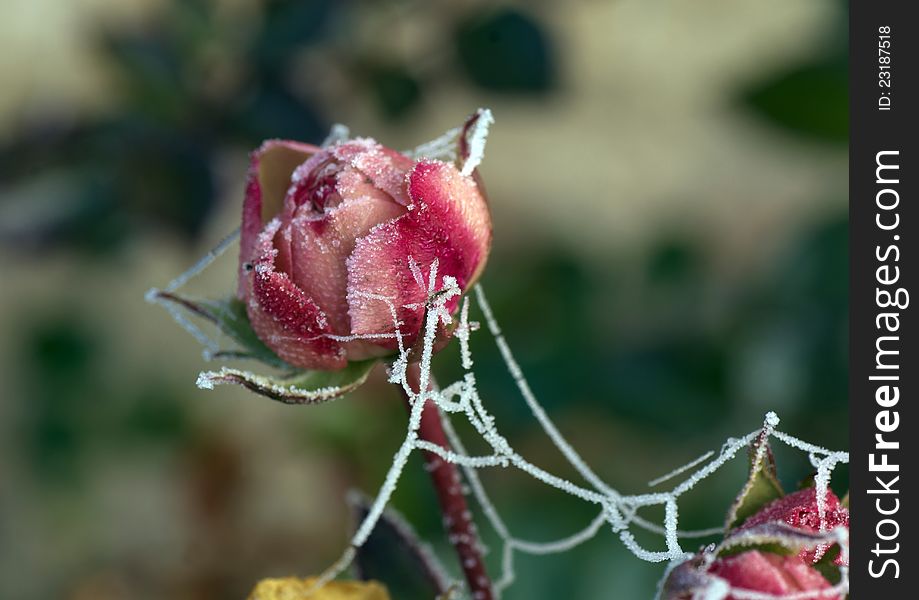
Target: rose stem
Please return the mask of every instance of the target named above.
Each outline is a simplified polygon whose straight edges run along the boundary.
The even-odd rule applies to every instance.
[[[491,581],[487,574],[480,550],[480,544],[476,528],[471,518],[457,465],[446,461],[436,454],[428,451],[423,451],[425,466],[430,475],[437,495],[449,541],[454,546],[472,596],[473,600],[494,600]],[[433,403],[427,403],[423,410],[418,434],[420,438],[448,450],[450,446],[445,434],[438,409]],[[410,363],[407,367],[407,381],[412,390],[419,390],[420,369],[418,363]],[[402,391],[408,407],[408,396]]]

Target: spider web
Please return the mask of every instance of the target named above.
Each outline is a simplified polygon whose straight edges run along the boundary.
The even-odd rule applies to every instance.
[[[410,411],[405,438],[395,455],[376,497],[340,559],[318,578],[316,588],[340,575],[353,562],[357,550],[367,541],[390,501],[411,454],[416,450],[428,451],[461,468],[468,487],[489,524],[501,541],[501,572],[493,587],[497,598],[514,582],[516,554],[547,555],[566,552],[594,538],[605,529],[609,529],[634,556],[647,562],[669,562],[662,583],[671,570],[695,555],[682,547],[681,540],[705,537],[725,532],[722,526],[688,531],[679,529],[679,499],[730,461],[757,439],[775,440],[807,455],[817,474],[815,478],[821,542],[811,543],[821,554],[833,543],[839,545],[843,562],[848,563],[848,532],[844,527],[828,530],[826,521],[827,493],[834,468],[849,461],[848,452],[828,450],[778,430],[779,418],[773,411],[766,414],[762,427],[727,441],[717,451],[712,450],[648,483],[651,488],[680,477],[680,481],[668,491],[625,495],[600,478],[559,431],[534,395],[497,322],[481,285],[476,285],[471,295],[525,403],[549,440],[587,484],[580,485],[529,462],[502,436],[477,389],[473,358],[469,344],[471,333],[481,328],[469,318],[471,299],[465,296],[455,317],[446,308],[447,302],[463,293],[453,277],[443,275],[441,288],[436,288],[438,263],[433,261],[426,281],[418,265],[409,259],[414,278],[428,296],[420,362],[420,391],[413,390],[406,377],[410,349],[405,347],[393,298],[365,293],[366,299],[386,303],[392,316],[399,352],[388,371],[389,382],[402,387],[409,399]],[[547,541],[534,541],[515,537],[489,496],[478,471],[490,467],[514,468],[543,483],[596,507],[596,516],[586,527],[563,538]],[[723,579],[710,575],[703,597],[708,600],[730,597],[746,600],[791,600],[848,594],[848,567],[840,567],[841,580],[831,588],[779,596],[732,587]],[[439,388],[431,374],[435,337],[440,325],[454,324],[464,376]],[[419,438],[422,411],[429,402],[438,409],[452,449],[448,450]],[[204,345],[205,358],[214,357],[220,345],[181,314],[178,309],[150,294],[147,298],[167,308],[174,319]],[[201,272],[232,244],[239,232],[232,233],[188,271],[166,286],[166,291],[175,291]],[[454,425],[454,420],[464,420],[490,448],[489,454],[470,454]],[[665,550],[648,549],[637,542],[632,528],[639,528],[663,537]],[[661,505],[665,514],[660,524],[639,516],[639,509]],[[718,549],[712,544],[701,553],[704,565],[714,560]],[[199,376],[198,386],[212,387],[214,382],[206,371]],[[366,336],[336,336],[340,339],[359,339]],[[759,444],[757,451],[765,454],[766,444]]]
[[[551,442],[588,485],[579,485],[533,464],[518,453],[498,431],[477,390],[469,339],[475,325],[469,321],[470,298],[463,298],[455,334],[459,342],[464,377],[439,389],[432,386],[431,367],[434,337],[439,324],[451,324],[452,318],[444,304],[461,293],[454,280],[445,276],[442,289],[432,290],[438,264],[431,264],[428,292],[429,301],[420,371],[420,392],[413,391],[406,379],[407,353],[395,320],[400,353],[390,369],[389,382],[401,386],[410,398],[411,412],[407,433],[370,511],[352,539],[352,549],[326,576],[335,576],[349,561],[354,549],[365,542],[389,500],[412,450],[425,450],[461,467],[471,490],[487,520],[502,542],[502,572],[494,587],[497,596],[514,582],[514,558],[516,553],[543,555],[565,552],[593,538],[607,526],[637,558],[652,562],[670,561],[668,571],[694,555],[681,547],[680,539],[704,537],[723,532],[723,527],[689,531],[679,530],[679,498],[722,467],[758,438],[774,439],[807,454],[817,473],[816,479],[820,531],[840,545],[843,558],[847,563],[848,541],[844,527],[828,531],[826,520],[827,493],[833,470],[839,463],[848,464],[848,453],[825,449],[778,430],[779,417],[771,411],[765,417],[763,427],[740,437],[728,439],[717,452],[712,451],[648,483],[652,487],[684,475],[683,480],[667,492],[624,495],[602,480],[562,435],[537,400],[512,353],[488,303],[481,284],[474,288],[475,301],[522,398]],[[541,543],[514,537],[483,485],[477,470],[494,466],[516,468],[543,483],[596,506],[598,515],[583,529],[563,538]],[[848,571],[844,566],[840,583],[819,593],[811,592],[780,596],[733,588],[722,579],[713,577],[705,598],[715,599],[728,597],[753,600],[809,598],[845,594],[848,589]],[[427,401],[436,404],[453,450],[447,450],[418,438],[422,410]],[[453,425],[453,419],[465,419],[492,450],[489,454],[471,455]],[[667,550],[651,550],[640,546],[631,530],[632,525],[663,536]],[[659,525],[637,515],[640,508],[664,506],[664,520]],[[376,300],[388,302],[392,315],[396,311],[391,302],[376,295]],[[713,547],[703,560],[714,560]],[[759,445],[758,453],[766,453],[766,444]]]

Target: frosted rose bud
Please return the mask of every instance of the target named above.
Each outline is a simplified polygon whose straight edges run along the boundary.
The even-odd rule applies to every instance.
[[[817,488],[809,487],[795,492],[768,504],[744,522],[736,531],[743,531],[762,524],[780,522],[799,530],[811,533],[819,532],[821,524],[817,496]],[[829,531],[840,526],[849,528],[849,510],[843,506],[832,490],[827,489],[825,500],[824,530]],[[804,548],[798,555],[809,564],[818,560],[823,553],[811,548]],[[842,564],[841,556],[836,559],[837,564]]]
[[[672,570],[664,585],[663,600],[687,600],[704,597],[713,597],[735,600],[738,596],[730,593],[729,589],[779,596],[794,594],[802,600],[841,600],[843,596],[832,592],[810,595],[805,592],[828,590],[834,587],[814,565],[823,557],[833,538],[826,536],[827,543],[821,543],[821,520],[816,487],[810,487],[772,501],[761,508],[738,527],[729,531],[720,545],[713,550],[701,552]],[[827,490],[823,513],[823,531],[849,526],[849,512],[831,490]],[[757,550],[748,550],[735,555],[724,555],[725,551],[770,543],[789,548],[800,548],[797,554],[786,555]],[[841,551],[834,561],[836,565],[844,565]]]
[[[422,326],[431,265],[437,259],[435,290],[444,286],[444,277],[453,277],[464,292],[475,282],[485,266],[491,242],[491,221],[485,197],[474,177],[463,175],[453,164],[427,159],[416,161],[371,139],[353,139],[322,148],[290,141],[270,140],[253,153],[242,216],[238,296],[245,302],[252,327],[261,340],[285,361],[300,368],[331,370],[343,368],[349,362],[390,354],[398,347],[391,308],[377,297],[389,298],[396,311],[406,346],[413,345]],[[449,299],[445,308],[454,311],[460,298]],[[419,268],[413,273],[411,261]]]
[[[679,565],[670,574],[664,584],[661,596],[663,600],[695,600],[699,598],[716,598],[720,600],[736,600],[758,593],[774,596],[796,595],[799,600],[843,600],[841,595],[822,591],[832,588],[832,584],[816,569],[798,556],[786,556],[752,549],[739,554],[718,558],[709,563],[700,555]],[[809,591],[826,593],[806,595]]]
[[[801,592],[826,590],[833,586],[817,570],[796,556],[785,556],[754,550],[715,560],[709,568],[708,573],[724,580],[733,588],[778,595],[800,594]],[[816,594],[812,596],[799,596],[803,600],[841,600],[841,595],[824,595]],[[728,595],[728,600],[735,597]]]

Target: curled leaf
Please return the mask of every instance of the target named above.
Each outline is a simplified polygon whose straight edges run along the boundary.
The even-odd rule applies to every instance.
[[[197,383],[198,387],[204,389],[213,389],[215,385],[230,384],[240,385],[254,392],[286,404],[318,404],[339,398],[356,389],[365,382],[376,362],[376,360],[350,362],[345,368],[338,371],[310,371],[300,372],[294,375],[277,377],[256,374],[242,370],[225,367],[219,370],[199,373]]]

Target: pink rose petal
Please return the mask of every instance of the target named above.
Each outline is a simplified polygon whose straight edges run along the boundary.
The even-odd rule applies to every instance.
[[[287,274],[275,270],[275,257],[277,253],[271,245],[280,225],[280,220],[274,220],[259,237],[256,252],[262,254],[246,272],[245,281],[248,291],[247,312],[253,329],[260,339],[288,363],[302,368],[331,370],[343,368],[348,362],[339,343],[327,336],[330,331],[327,317],[317,304],[290,280]]]
[[[383,146],[373,140],[365,139],[359,139],[352,142],[340,145],[334,150],[341,161],[349,163],[351,167],[364,175],[369,185],[384,192],[397,202],[406,207],[411,201],[407,193],[404,174],[412,168],[413,164],[412,160],[399,152]]]
[[[725,580],[734,588],[779,595],[805,591],[814,591],[827,589],[833,586],[818,571],[795,556],[785,556],[753,550],[738,555],[717,559],[710,567],[708,572]],[[841,600],[840,595],[826,596],[814,595],[806,600]],[[727,600],[734,599],[730,595]]]
[[[347,294],[348,273],[346,267],[346,261],[353,251],[358,238],[366,234],[376,225],[390,221],[405,213],[405,208],[391,200],[371,197],[366,197],[354,200],[347,200],[321,217],[311,220],[301,218],[296,220],[291,230],[293,239],[293,265],[291,274],[295,282],[325,310],[329,318],[331,330],[339,335],[346,336],[352,333]],[[376,343],[347,342],[349,357],[353,360],[360,360],[385,353],[387,349],[379,347]]]
[[[434,259],[438,260],[437,287],[441,286],[445,275],[453,276],[464,290],[476,280],[484,266],[491,240],[491,226],[487,205],[474,181],[461,175],[453,165],[437,161],[420,161],[409,174],[408,189],[412,203],[407,214],[374,228],[367,236],[359,239],[348,262],[348,299],[352,330],[356,333],[393,332],[392,317],[388,307],[382,302],[367,299],[366,294],[382,295],[392,299],[397,308],[402,331],[409,334],[406,343],[412,344],[420,327],[426,293],[413,276],[409,264],[410,256],[419,267],[426,282]],[[447,308],[452,311],[457,304],[455,299]]]

